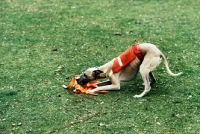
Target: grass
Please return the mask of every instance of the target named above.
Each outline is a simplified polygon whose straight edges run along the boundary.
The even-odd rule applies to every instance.
[[[102,104],[102,109],[98,115],[87,121],[72,125],[56,133],[98,133],[102,134],[109,133],[177,133],[186,134],[190,133],[195,134],[199,133],[200,115],[200,94],[199,85],[200,75],[199,45],[200,40],[199,7],[200,2],[196,0],[191,1],[187,0],[167,1],[153,0],[134,1],[86,0],[77,1],[71,0],[66,1],[62,0],[56,1],[48,0],[20,0],[16,1],[8,0],[1,0],[0,3],[0,58],[0,132],[4,134],[11,133],[47,133],[60,128],[72,122],[83,120],[95,114],[99,109],[98,101]],[[154,72],[158,82],[153,86],[151,92],[143,98],[139,99],[132,98],[134,95],[142,92],[143,88],[140,74],[135,81],[123,83],[120,91],[111,92],[97,96],[79,95],[74,94],[62,89],[62,84],[67,84],[75,74],[79,74],[89,67],[101,65],[110,60],[122,52],[133,43],[135,38],[141,42],[150,42],[156,44],[168,59],[172,71],[176,73],[182,71],[183,75],[176,77],[172,77],[167,74],[163,63]],[[118,36],[114,33],[120,33]]]

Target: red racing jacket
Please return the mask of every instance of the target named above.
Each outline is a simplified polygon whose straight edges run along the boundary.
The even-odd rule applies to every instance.
[[[144,56],[143,56],[142,52],[138,43],[134,45],[133,45],[120,55],[119,56],[115,58],[112,68],[112,72],[115,73],[116,73],[126,66],[128,64],[134,59],[137,57],[140,61],[143,61]]]

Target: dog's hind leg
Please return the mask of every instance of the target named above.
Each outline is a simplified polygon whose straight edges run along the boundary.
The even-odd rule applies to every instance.
[[[150,83],[151,87],[156,81],[155,78],[152,72],[150,70],[149,76],[151,80]],[[144,83],[143,84],[144,86]]]
[[[147,94],[150,90],[151,88],[149,78],[149,74],[150,70],[146,70],[140,69],[140,71],[144,84],[145,89],[144,90],[141,94],[133,96],[136,98],[140,98]]]
[[[133,96],[136,98],[139,98],[144,96],[145,95],[149,92],[151,88],[150,84],[149,77],[150,76],[154,84],[155,82],[155,80],[152,73],[151,72],[152,70],[156,68],[156,66],[158,66],[160,62],[160,57],[154,56],[149,56],[145,57],[143,62],[140,67],[140,73],[142,77],[144,84],[145,87],[144,90],[141,94]]]
[[[149,75],[151,80],[150,85],[152,86],[156,81],[154,76],[152,72],[150,71]]]

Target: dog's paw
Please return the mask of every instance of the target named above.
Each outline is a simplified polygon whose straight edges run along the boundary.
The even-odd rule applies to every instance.
[[[98,94],[98,93],[91,91],[93,90],[89,90],[85,92],[87,93],[86,94],[94,95],[97,96]]]
[[[97,93],[107,93],[109,91],[105,90],[102,90]]]
[[[135,95],[134,98],[141,98],[143,96],[139,95]]]
[[[62,85],[63,88],[66,89],[67,89],[67,86],[66,85]]]

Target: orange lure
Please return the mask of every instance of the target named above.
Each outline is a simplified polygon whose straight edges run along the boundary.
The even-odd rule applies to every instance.
[[[78,94],[82,93],[96,95],[94,92],[94,94],[87,91],[90,90],[91,90],[99,86],[97,86],[98,82],[96,81],[90,82],[84,85],[79,85],[77,82],[75,76],[74,79],[73,77],[71,81],[68,85],[68,86],[63,85],[63,88],[65,88],[69,89],[73,87],[75,88],[73,91],[73,92]]]

